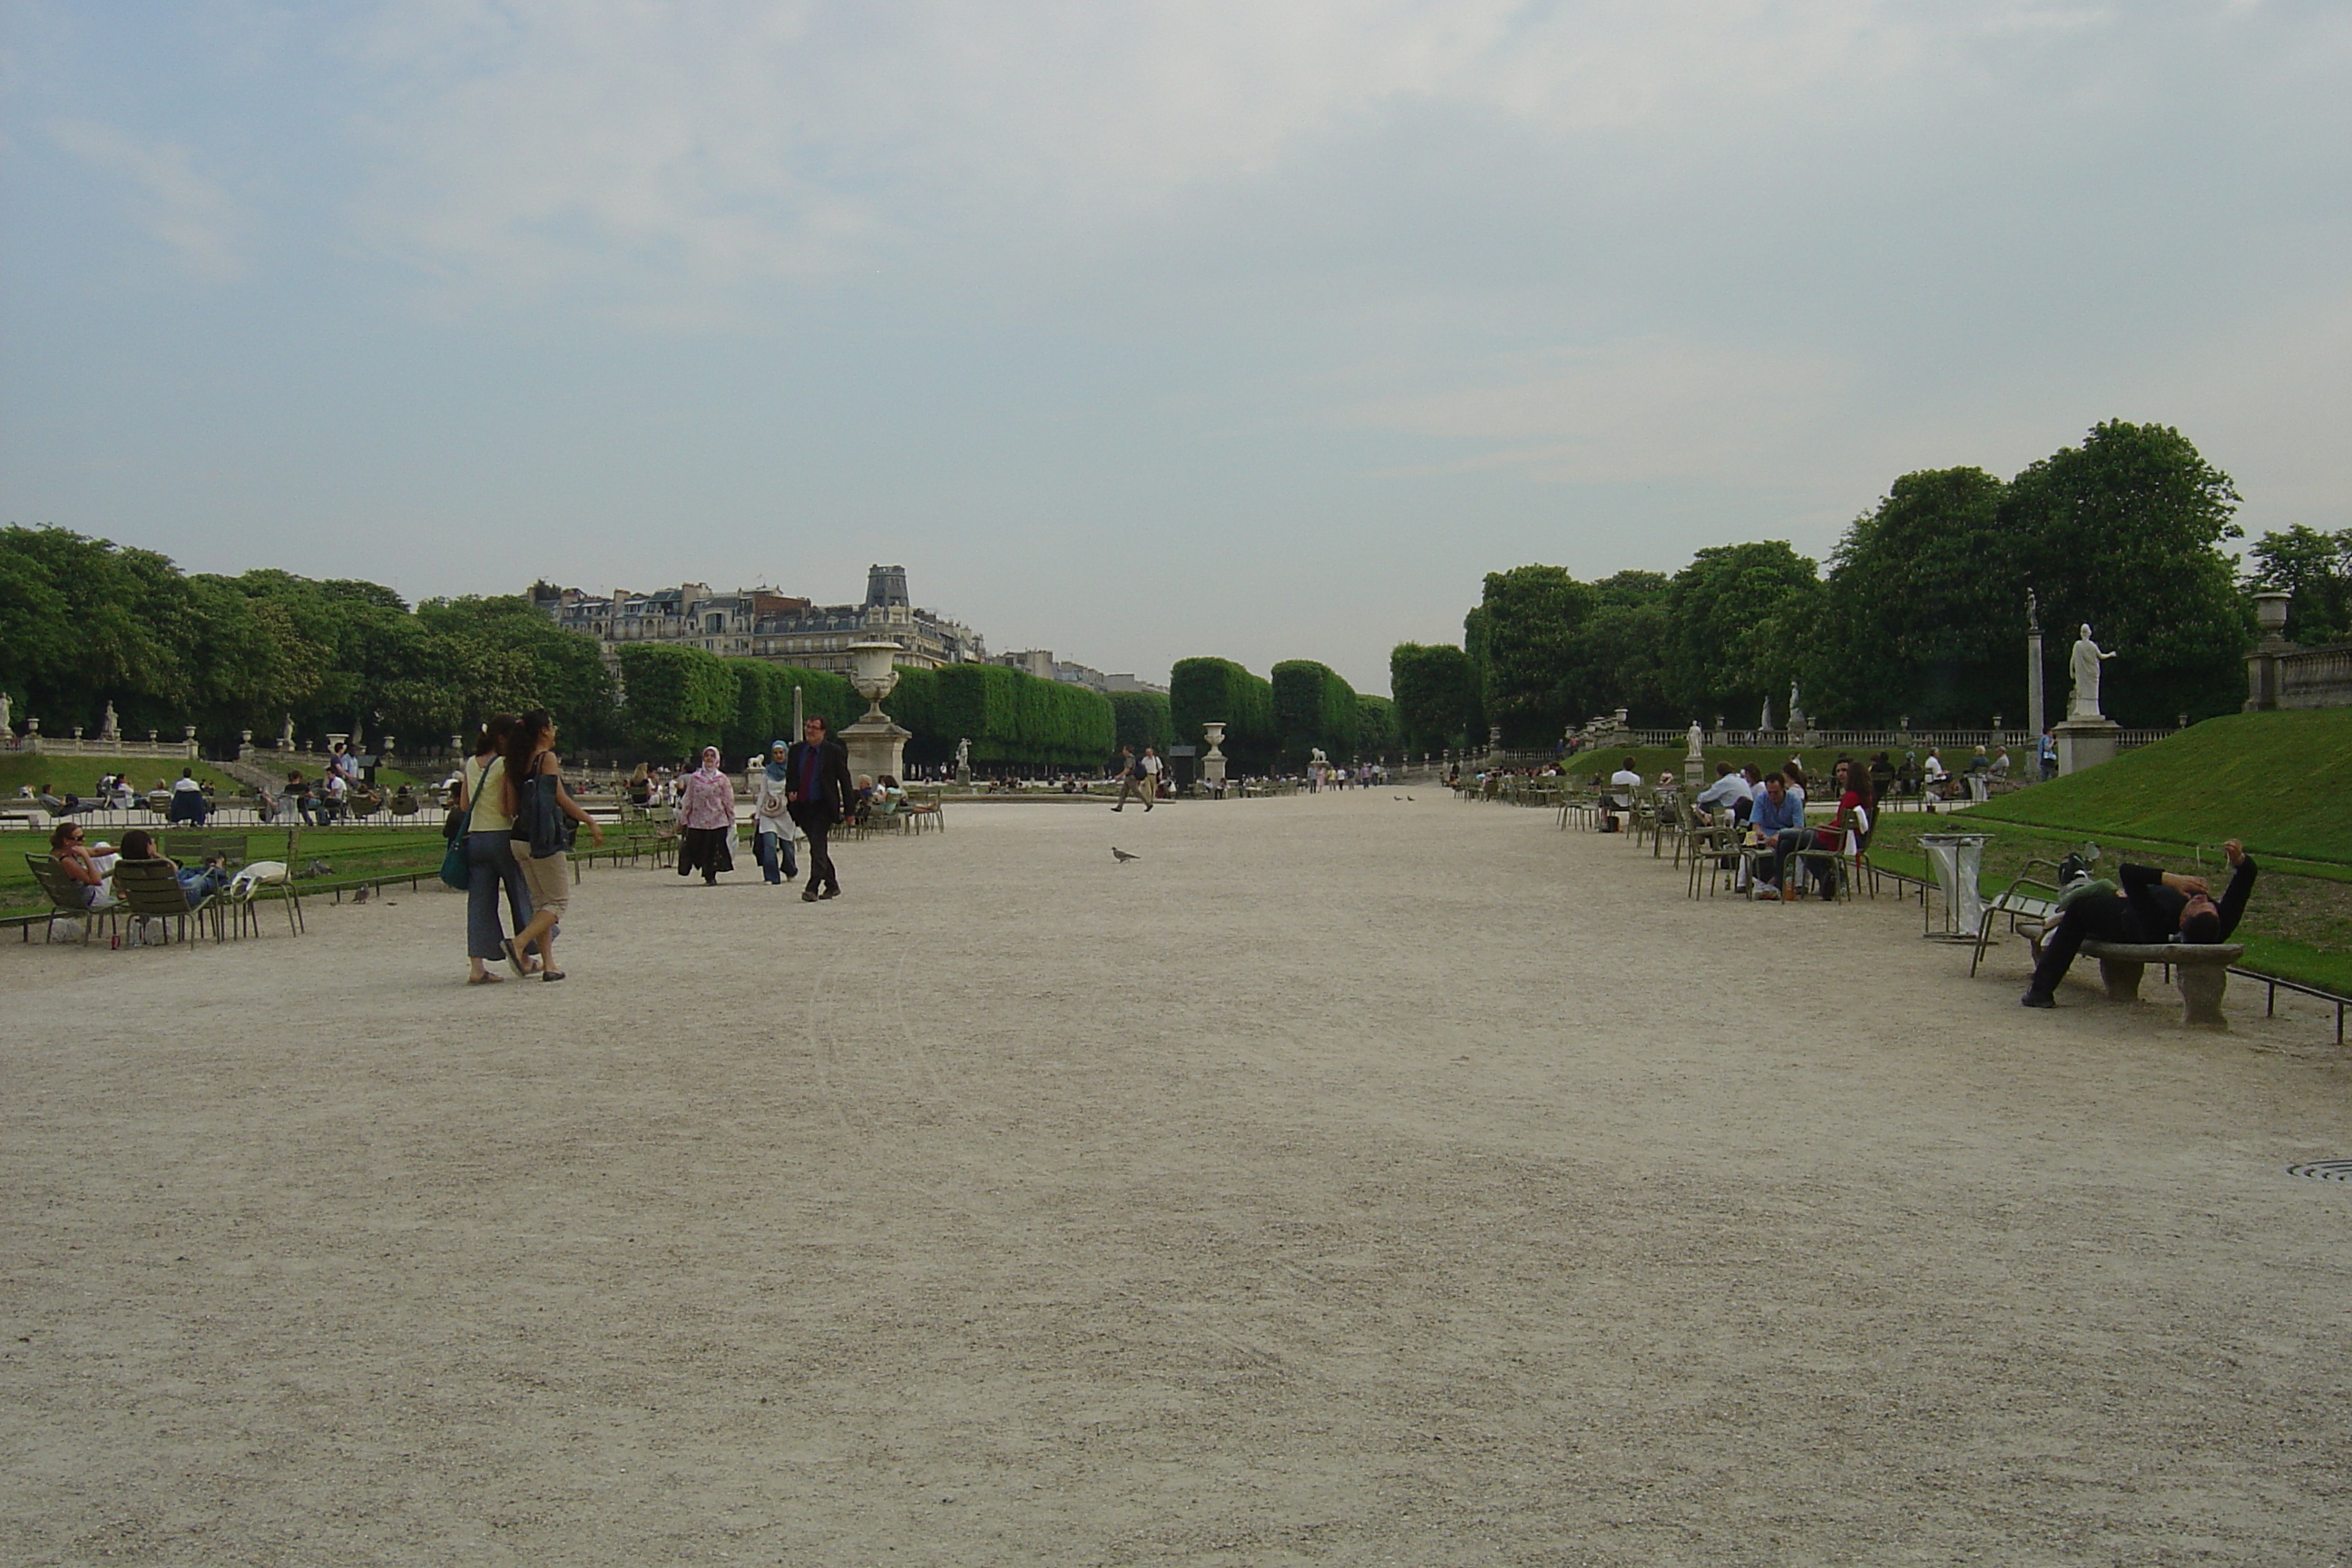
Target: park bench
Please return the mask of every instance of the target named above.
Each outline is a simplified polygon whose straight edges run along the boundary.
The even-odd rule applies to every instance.
[[[2118,943],[2092,940],[2084,942],[2080,953],[2098,961],[2106,996],[2116,1002],[2137,1002],[2147,964],[2165,965],[2182,998],[2184,1026],[2226,1028],[2228,1023],[2221,1010],[2230,970],[2244,954],[2242,943]],[[2040,963],[2043,936],[2058,919],[2057,888],[2025,875],[2038,866],[2057,869],[2050,860],[2032,859],[2001,894],[1984,907],[1969,974],[1976,974],[1996,919],[2009,919],[2011,930],[2029,940],[2033,963]]]

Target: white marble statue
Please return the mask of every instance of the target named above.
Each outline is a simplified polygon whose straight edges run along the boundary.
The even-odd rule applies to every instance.
[[[1762,710],[1758,727],[1760,731],[1769,731],[1773,729],[1771,710],[1769,695],[1763,701]]]
[[[2069,714],[2070,721],[2095,721],[2104,717],[2101,708],[2100,691],[2103,662],[2116,656],[2116,650],[2103,650],[2094,639],[2092,626],[2085,623],[2081,626],[2078,639],[2073,647],[2070,661],[2073,688]]]
[[[98,738],[103,741],[114,741],[120,739],[119,720],[115,705],[110,700],[104,712]]]
[[[5,690],[0,690],[0,738],[13,738],[13,719],[11,700]]]
[[[961,772],[968,771],[970,766],[971,742],[968,738],[960,738],[955,753],[956,767]]]
[[[289,713],[286,715],[278,743],[279,750],[292,751],[294,743],[294,729]]]
[[[1695,719],[1688,728],[1686,758],[1695,759],[1703,757],[1704,731],[1698,721]]]

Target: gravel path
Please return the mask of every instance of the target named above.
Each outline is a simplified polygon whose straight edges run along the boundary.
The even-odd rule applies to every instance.
[[[573,902],[563,984],[464,988],[460,901],[436,890],[311,912],[310,935],[180,952],[0,946],[0,1559],[17,1563],[2352,1563],[2352,1187],[2291,1177],[2293,1162],[2352,1155],[2347,1063],[2308,1014],[2195,1037],[2159,1002],[2121,1010],[2073,985],[2057,1015],[2019,1010],[2020,946],[1972,984],[1964,952],[1918,940],[1916,910],[1686,902],[1680,875],[1620,840],[1553,831],[1549,815],[1378,792],[1134,812],[970,806],[945,835],[843,847],[844,900],[812,907],[740,874],[716,889],[646,868],[593,871]]]

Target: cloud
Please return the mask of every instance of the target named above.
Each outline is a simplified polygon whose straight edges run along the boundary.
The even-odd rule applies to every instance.
[[[644,275],[710,283],[830,278],[896,255],[1021,237],[1053,238],[1156,222],[1202,194],[1258,185],[1411,115],[1449,115],[1491,124],[1604,175],[1650,182],[1720,147],[1916,112],[1980,85],[1970,65],[2116,26],[2108,9],[2041,0],[1929,5],[1885,0],[1695,0],[1665,6],[1626,0],[1530,5],[1519,0],[1212,0],[1119,5],[915,0],[883,7],[791,0],[669,5],[645,0],[442,0],[386,7],[353,47],[383,89],[362,118],[379,166],[359,211],[372,238],[456,280],[525,291],[562,280]]]
[[[154,239],[173,253],[190,275],[208,284],[232,281],[246,270],[236,245],[244,223],[236,203],[220,184],[197,171],[190,149],[176,142],[145,139],[113,125],[89,120],[62,120],[49,124],[48,134],[58,146],[93,167],[120,177],[131,186],[130,215]]]
[[[1817,352],[1754,350],[1654,333],[1596,345],[1501,355],[1451,373],[1452,386],[1339,404],[1321,417],[1329,427],[1401,436],[1440,455],[1388,469],[1390,473],[1423,475],[1504,470],[1549,483],[1624,483],[1671,478],[1750,486],[1778,482],[1804,460],[1796,453],[1822,440],[1847,405],[1859,367]],[[1401,378],[1424,386],[1435,377],[1419,369]]]

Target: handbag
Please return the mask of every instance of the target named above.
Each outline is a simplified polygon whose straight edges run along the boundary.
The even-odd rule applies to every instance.
[[[471,816],[479,787],[479,781],[468,786],[467,805],[461,813],[453,814],[452,830],[447,832],[448,843],[440,869],[440,879],[452,889],[466,890],[470,885],[470,867],[467,853],[467,837]],[[483,776],[487,776],[488,769],[485,765]]]
[[[576,826],[562,809],[560,802],[561,778],[547,773],[533,773],[521,802],[532,858],[544,858],[571,850],[576,836]]]

